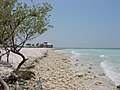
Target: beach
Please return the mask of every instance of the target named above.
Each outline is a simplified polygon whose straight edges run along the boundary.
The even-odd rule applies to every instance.
[[[64,53],[59,52],[54,49],[49,49],[31,48],[22,48],[24,49],[20,52],[24,53],[27,58],[29,58],[29,60],[25,62],[25,63],[22,68],[29,67],[27,66],[34,65],[34,67],[29,69],[31,71],[35,73],[34,78],[33,78],[30,80],[26,81],[26,82],[21,84],[17,83],[16,86],[19,89],[17,90],[21,90],[21,88],[24,88],[24,90],[117,90],[116,86],[115,85],[105,74],[105,73],[100,65],[79,59],[74,59],[72,58],[68,55]],[[0,71],[0,75],[3,76],[8,74],[17,66],[21,59],[21,58],[11,53],[10,58],[10,62],[12,66],[13,67],[5,67],[2,65],[1,64]],[[4,61],[5,60],[5,56],[1,59]]]

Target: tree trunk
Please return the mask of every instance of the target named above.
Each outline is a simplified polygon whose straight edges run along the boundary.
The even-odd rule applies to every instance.
[[[5,49],[7,57],[7,63],[9,63],[9,60],[10,50],[6,48]]]
[[[28,59],[26,59],[24,55],[22,53],[18,52],[11,51],[14,53],[22,57],[23,60],[19,63],[16,70],[14,71],[18,71],[20,68]]]
[[[2,58],[2,57],[1,55],[0,58],[0,62]]]
[[[0,49],[0,62],[1,60],[2,56],[1,52],[2,53]]]
[[[9,87],[5,81],[0,77],[0,83],[2,88],[0,89],[5,90],[9,90]]]
[[[7,55],[7,63],[9,63],[9,56],[10,52],[8,52]]]
[[[0,50],[0,62],[2,58],[2,56],[7,55],[7,63],[9,63],[9,59],[10,51],[6,50],[5,51],[7,52],[2,54]]]

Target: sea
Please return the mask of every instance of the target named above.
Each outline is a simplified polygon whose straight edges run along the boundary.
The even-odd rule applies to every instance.
[[[116,85],[120,85],[120,48],[92,48],[94,49],[88,48],[80,49],[76,48],[78,49],[62,49],[62,52],[73,55],[77,58],[80,58],[78,59],[89,61],[95,63],[99,63],[104,70],[106,74]]]

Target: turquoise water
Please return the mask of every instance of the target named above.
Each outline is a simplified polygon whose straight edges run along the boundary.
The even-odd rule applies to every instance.
[[[65,53],[68,53],[73,55],[77,58],[80,58],[81,60],[85,60],[96,63],[100,63],[101,66],[104,70],[106,74],[111,80],[115,82],[116,85],[120,85],[120,49],[63,49],[61,50]]]

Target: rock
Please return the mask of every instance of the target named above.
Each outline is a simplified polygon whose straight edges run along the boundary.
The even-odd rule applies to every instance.
[[[88,73],[91,73],[89,70]]]
[[[93,64],[90,64],[90,66],[93,66]]]
[[[83,74],[79,75],[75,75],[80,78],[84,76]]]
[[[95,85],[99,85],[103,83],[101,81],[97,81],[95,84]]]
[[[63,60],[66,60],[66,58],[63,58]]]
[[[47,70],[48,71],[50,71],[49,67]]]
[[[90,66],[89,69],[92,69]]]
[[[85,73],[84,76],[87,76],[89,74]]]
[[[75,73],[78,73],[78,71],[75,71]]]
[[[81,64],[81,66],[84,66],[84,64]]]
[[[79,61],[79,59],[76,59],[76,61]]]
[[[28,90],[35,90],[33,89],[39,90],[37,89],[32,87],[28,87]]]
[[[120,89],[120,85],[117,85],[117,88]]]
[[[76,63],[75,66],[78,66],[78,63]]]
[[[88,80],[90,78],[86,77],[85,76],[84,80]]]
[[[100,76],[105,76],[107,74],[103,73],[99,73]]]

